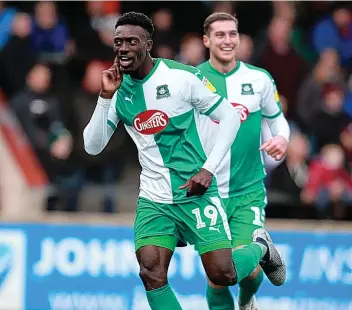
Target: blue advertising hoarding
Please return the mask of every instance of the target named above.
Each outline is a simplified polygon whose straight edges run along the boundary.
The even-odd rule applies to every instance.
[[[0,310],[149,310],[143,287],[138,275],[139,270],[134,253],[133,233],[131,227],[109,227],[58,225],[0,225]],[[257,296],[261,310],[345,310],[352,309],[352,234],[343,233],[280,232],[275,230],[271,235],[285,257],[288,269],[288,279],[283,287],[274,287],[266,279]],[[185,310],[193,310],[207,309],[205,298],[206,281],[200,259],[192,247],[177,249],[171,263],[169,273],[170,283]],[[237,295],[237,286],[232,291]]]

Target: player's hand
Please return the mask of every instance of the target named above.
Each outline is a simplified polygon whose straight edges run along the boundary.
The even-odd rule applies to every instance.
[[[288,142],[284,137],[280,136],[275,136],[267,141],[261,146],[259,150],[261,151],[265,150],[269,156],[270,156],[276,160],[279,161],[284,157],[287,151],[288,146]]]
[[[119,89],[123,79],[123,75],[120,69],[119,64],[117,56],[114,61],[114,64],[109,69],[105,70],[102,73],[101,88],[100,96],[103,98],[107,99],[111,99],[116,91]]]
[[[73,145],[71,136],[66,134],[57,139],[52,145],[50,149],[50,154],[54,157],[61,160],[66,160],[69,156],[72,150]]]
[[[203,195],[212,183],[213,174],[205,169],[202,168],[199,172],[186,182],[186,183],[179,187],[179,189],[183,189],[187,188],[187,197],[198,195]]]

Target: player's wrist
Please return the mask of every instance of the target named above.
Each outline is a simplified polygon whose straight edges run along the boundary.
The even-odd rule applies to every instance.
[[[201,169],[202,170],[204,170],[213,176],[214,174],[214,170],[216,169],[214,169],[206,163],[205,163]]]
[[[289,137],[286,136],[282,134],[278,134],[277,136],[282,138],[285,139],[286,142],[289,143]]]
[[[99,94],[98,100],[98,104],[106,108],[110,107],[111,101],[111,99],[107,99],[102,97]]]
[[[104,99],[112,100],[111,99],[113,98],[114,94],[114,92],[107,91],[101,90],[99,96],[100,97]]]

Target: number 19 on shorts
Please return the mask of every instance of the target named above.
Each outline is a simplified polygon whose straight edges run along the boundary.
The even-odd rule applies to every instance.
[[[210,225],[208,226],[214,226],[217,222],[218,214],[218,210],[214,207],[215,206],[209,205],[205,207],[204,212],[204,216],[209,219],[210,219]],[[206,227],[206,223],[203,221],[202,216],[200,210],[200,208],[196,208],[192,210],[192,213],[195,215],[197,222],[196,228],[199,229]]]

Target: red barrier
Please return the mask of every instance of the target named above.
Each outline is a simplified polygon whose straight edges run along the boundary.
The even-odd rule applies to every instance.
[[[5,102],[0,99],[0,129],[5,140],[15,160],[18,164],[29,187],[36,187],[45,185],[48,181],[46,174],[38,160],[25,135],[16,117]]]

